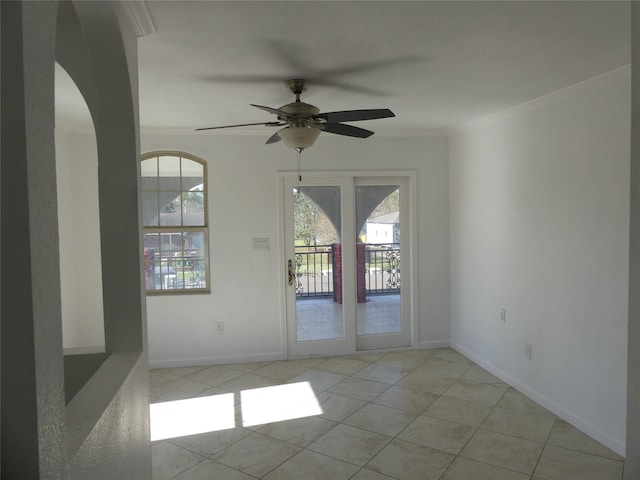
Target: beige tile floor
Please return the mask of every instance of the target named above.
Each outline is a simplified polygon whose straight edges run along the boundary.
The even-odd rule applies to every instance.
[[[261,363],[151,370],[153,480],[257,479],[388,480],[621,480],[624,462],[622,458],[449,348]]]

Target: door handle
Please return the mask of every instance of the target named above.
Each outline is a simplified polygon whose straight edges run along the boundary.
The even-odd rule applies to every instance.
[[[289,259],[288,262],[288,282],[289,286],[293,286],[294,282],[295,274],[294,272],[293,263],[291,259]]]

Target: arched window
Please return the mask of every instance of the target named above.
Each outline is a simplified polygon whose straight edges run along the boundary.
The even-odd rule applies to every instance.
[[[148,293],[200,293],[209,291],[209,268],[207,214],[207,182],[206,161],[185,152],[171,151],[147,152],[141,158],[142,213],[144,232],[145,285]]]

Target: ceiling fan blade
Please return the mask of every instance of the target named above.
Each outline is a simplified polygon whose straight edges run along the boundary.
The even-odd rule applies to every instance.
[[[248,74],[246,75],[206,75],[198,77],[199,80],[212,83],[234,83],[251,84],[274,83],[282,84],[282,75],[257,75]]]
[[[285,129],[280,129],[282,130],[279,130],[270,137],[265,143],[266,144],[271,144],[276,143],[282,140],[280,133],[280,132]]]
[[[390,58],[370,61],[354,64],[352,63],[345,66],[327,69],[322,71],[323,78],[335,78],[336,76],[367,73],[373,71],[404,64],[417,62],[421,60],[421,58],[417,56],[401,56],[403,57]]]
[[[322,78],[313,78],[313,84],[315,85],[332,88],[338,90],[359,94],[381,97],[389,97],[392,95],[388,92],[377,89],[342,82],[338,82]]]
[[[374,132],[368,130],[353,126],[339,123],[327,123],[322,126],[325,132],[326,132],[353,137],[362,138],[367,138],[374,134]]]
[[[353,121],[377,119],[392,117],[396,116],[390,109],[369,109],[367,110],[353,110],[322,113],[318,114],[316,118],[325,119],[327,123],[333,123],[349,121]]]
[[[278,126],[285,125],[285,123],[277,122],[259,122],[255,123],[251,123],[231,125],[220,126],[212,127],[208,127],[195,129],[195,131],[211,130],[216,129],[220,129],[240,127],[261,125],[268,126]]]
[[[301,51],[299,43],[294,41],[272,40],[266,40],[262,42],[265,46],[266,45],[271,54],[275,55],[280,62],[283,68],[290,72],[296,72],[298,75],[303,74],[308,74],[300,78],[309,78],[307,77],[316,70],[304,60],[310,56],[305,54],[305,52]]]
[[[266,106],[264,106],[253,104],[249,104],[252,106],[263,110],[268,112],[279,116],[280,117],[289,118],[291,115],[288,113],[278,109]]]
[[[330,80],[324,76],[318,76],[313,73],[306,70],[302,73],[291,74],[289,77],[296,78],[300,77],[309,79],[314,85],[325,86],[348,92],[386,97],[391,96],[388,92],[366,87],[340,82]],[[199,78],[200,80],[211,83],[242,84],[265,84],[270,83],[281,84],[286,76],[279,75],[207,75]]]

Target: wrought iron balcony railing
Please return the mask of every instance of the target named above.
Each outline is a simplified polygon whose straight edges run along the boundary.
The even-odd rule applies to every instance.
[[[296,297],[324,297],[335,296],[334,285],[340,285],[340,281],[335,277],[339,270],[336,266],[337,249],[335,245],[295,246],[296,279]],[[390,243],[388,244],[364,244],[364,257],[359,257],[357,268],[359,275],[364,277],[366,295],[398,294],[400,290],[400,243]]]

